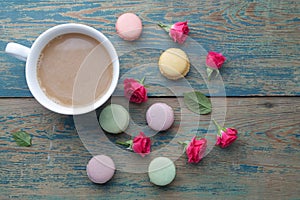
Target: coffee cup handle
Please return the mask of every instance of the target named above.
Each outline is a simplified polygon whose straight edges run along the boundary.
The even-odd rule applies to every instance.
[[[5,49],[5,51],[6,53],[11,55],[15,57],[20,60],[25,61],[26,61],[30,51],[30,48],[27,47],[17,43],[11,42],[9,43],[8,43]]]

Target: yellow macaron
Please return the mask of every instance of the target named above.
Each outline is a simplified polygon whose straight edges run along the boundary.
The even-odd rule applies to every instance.
[[[176,80],[182,78],[187,75],[190,69],[190,63],[187,55],[183,50],[176,48],[169,48],[161,54],[160,58],[158,63],[160,71],[165,77],[169,79]]]

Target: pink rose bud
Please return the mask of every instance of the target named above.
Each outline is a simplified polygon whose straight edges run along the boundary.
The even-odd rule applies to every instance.
[[[209,52],[206,58],[206,63],[207,67],[209,67],[215,69],[220,69],[225,61],[226,59],[227,58],[220,53],[216,52]]]
[[[226,128],[220,127],[218,123],[214,120],[213,120],[218,129],[218,132],[216,145],[222,147],[220,148],[225,148],[229,146],[238,138],[237,133],[238,135],[238,131],[236,129],[232,128]]]
[[[216,145],[220,146],[221,148],[225,148],[229,146],[238,138],[237,135],[238,133],[236,129],[232,128],[226,128],[226,130],[225,131],[221,130],[221,136],[219,136],[218,134],[217,139]]]
[[[202,159],[204,156],[207,146],[207,141],[205,138],[199,139],[195,138],[197,137],[195,135],[191,140],[191,141],[180,142],[178,143],[184,145],[185,152],[188,158],[188,162],[191,163],[199,163]]]
[[[140,132],[140,134],[133,139],[133,143],[132,148],[134,152],[139,154],[143,157],[148,154],[150,153],[151,143],[151,141],[149,137],[145,136],[146,135],[142,132]]]
[[[179,44],[183,44],[187,38],[188,37],[189,29],[187,24],[187,20],[186,22],[178,22],[172,25],[170,30],[169,33],[170,37],[175,41],[173,42],[178,42]]]
[[[149,137],[145,136],[146,135],[142,132],[140,132],[139,135],[135,136],[133,140],[129,140],[124,142],[120,142],[118,141],[115,143],[122,145],[127,146],[129,150],[134,151],[134,152],[139,154],[143,157],[148,154],[150,154],[151,148],[151,141]]]
[[[143,84],[143,82],[144,78],[141,82],[139,82],[134,79],[125,79],[124,82],[124,95],[130,102],[139,103],[146,102],[148,98],[147,95],[147,91]]]
[[[217,73],[216,77],[219,73],[219,71],[218,71],[222,66],[226,60],[226,57],[221,54],[222,53],[214,52],[209,52],[206,58],[206,60],[207,72],[208,78],[209,80],[215,70]]]
[[[188,157],[188,162],[191,163],[199,163],[202,159],[206,150],[207,146],[207,140],[204,138],[198,140],[197,141],[196,136],[194,136],[191,141],[188,145],[186,151],[186,153]]]
[[[183,22],[178,22],[170,26],[171,25],[165,25],[161,23],[157,24],[162,28],[167,32],[168,32],[170,37],[175,41],[173,42],[178,42],[179,44],[183,44],[187,38],[189,33],[189,28],[187,22],[188,21]]]

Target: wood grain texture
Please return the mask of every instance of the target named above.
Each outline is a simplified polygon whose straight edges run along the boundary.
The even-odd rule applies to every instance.
[[[1,36],[0,47],[3,51],[7,42],[13,41],[30,46],[38,35],[54,25],[71,22],[87,24],[101,31],[112,40],[118,52],[124,51],[131,43],[121,42],[116,34],[114,25],[118,16],[125,12],[134,12],[141,17],[145,28],[150,28],[158,22],[171,23],[178,21],[188,20],[191,29],[190,37],[207,51],[211,50],[221,52],[228,58],[221,72],[228,96],[249,96],[280,95],[296,96],[300,95],[299,78],[300,72],[299,68],[300,64],[300,42],[299,31],[300,5],[297,0],[280,1],[267,0],[243,1],[233,0],[211,1],[171,1],[116,1],[112,2],[87,0],[82,2],[74,1],[47,1],[13,0],[11,1],[2,1],[0,8],[0,32]],[[18,97],[31,96],[25,81],[24,63],[13,58],[0,51],[0,97]],[[165,42],[163,37],[167,35],[163,32],[158,34],[155,30],[143,34],[143,38],[154,45],[151,49],[141,49],[123,54],[120,58],[122,76],[135,67],[151,63],[154,68],[161,52],[155,45]],[[192,70],[187,77],[193,88],[205,90],[206,86],[200,75]],[[174,96],[170,91],[166,90],[163,86],[156,85],[150,90],[149,96]],[[156,75],[150,74],[148,78],[155,81]],[[136,74],[132,73],[137,78],[141,78]]]
[[[91,155],[82,143],[76,132],[72,117],[53,113],[45,109],[32,98],[0,98],[0,166],[0,199],[16,198],[23,199],[124,199],[181,199],[185,198],[196,199],[298,199],[300,194],[299,186],[300,175],[299,123],[300,113],[300,99],[296,97],[281,98],[277,97],[261,97],[259,98],[227,98],[226,126],[231,126],[237,128],[239,132],[239,138],[232,146],[226,149],[215,148],[197,165],[187,164],[185,154],[176,160],[177,174],[175,181],[166,187],[156,187],[150,183],[146,173],[136,174],[117,171],[112,180],[104,185],[91,184],[86,175],[85,167]],[[153,148],[157,149],[166,144],[172,139],[172,133],[177,130],[179,116],[184,116],[182,124],[186,129],[196,124],[191,119],[192,113],[184,108],[177,108],[182,98],[150,98],[146,104],[138,105],[130,104],[130,113],[134,121],[139,124],[145,124],[144,114],[147,107],[155,102],[166,102],[174,108],[176,121],[172,129],[163,134],[157,134],[154,138]],[[10,134],[19,130],[25,130],[33,136],[33,146],[28,148],[17,147]],[[206,132],[211,115],[201,116],[200,125],[200,132]],[[115,102],[125,105],[127,100],[119,98]],[[108,136],[112,138],[129,138],[124,134],[117,136]]]

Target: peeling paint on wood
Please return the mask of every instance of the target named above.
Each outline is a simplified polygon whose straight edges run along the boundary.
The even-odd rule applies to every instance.
[[[227,60],[221,72],[225,85],[227,96],[262,96],[266,95],[279,96],[296,96],[300,94],[299,80],[300,74],[299,19],[299,4],[296,0],[280,1],[242,1],[233,0],[211,1],[189,1],[189,3],[178,1],[167,2],[161,1],[120,1],[116,2],[94,1],[66,1],[60,2],[56,1],[44,2],[14,0],[1,2],[0,12],[1,36],[0,47],[4,50],[6,43],[13,41],[30,46],[38,35],[54,25],[71,22],[87,24],[101,31],[110,38],[117,47],[117,51],[122,51],[127,45],[118,45],[119,41],[115,31],[115,23],[118,16],[125,12],[133,12],[140,16],[145,27],[152,26],[159,22],[170,23],[187,20],[191,28],[190,37],[203,46],[206,50],[218,51],[226,55]],[[24,62],[18,61],[0,51],[0,97],[27,97],[31,95],[26,84]],[[156,65],[159,55],[157,51],[144,50],[128,53],[121,58],[121,75],[130,69],[145,63],[152,63]],[[201,83],[201,77],[191,71],[187,77],[194,88],[205,89],[205,84]],[[171,96],[174,95],[161,86],[157,86],[148,94],[152,96]],[[146,39],[154,44],[163,40],[156,34],[142,34]]]
[[[300,171],[300,126],[299,122],[300,116],[300,87],[299,83],[300,71],[299,2],[295,0],[280,1],[264,0],[176,1],[96,1],[92,0],[78,1],[73,0],[55,1],[10,0],[0,2],[0,36],[0,133],[0,199],[121,199],[299,199]],[[120,75],[128,74],[134,78],[139,79],[146,75],[146,82],[150,83],[148,102],[141,105],[130,104],[130,114],[135,123],[146,126],[145,117],[146,108],[155,102],[166,102],[174,108],[176,122],[169,131],[152,137],[154,151],[168,144],[174,137],[179,129],[179,123],[188,134],[201,134],[206,132],[212,115],[201,116],[200,122],[194,120],[194,114],[180,105],[182,98],[175,98],[174,93],[161,82],[157,81],[161,76],[157,69],[158,58],[166,46],[175,45],[164,31],[157,27],[150,29],[158,22],[171,23],[188,20],[190,31],[189,36],[206,50],[221,52],[228,58],[221,72],[226,91],[227,101],[226,125],[238,128],[239,138],[230,148],[222,149],[216,147],[197,165],[189,165],[184,154],[175,163],[178,171],[175,182],[164,188],[153,186],[145,173],[134,174],[117,171],[113,179],[104,185],[96,185],[88,180],[85,167],[92,155],[80,139],[72,117],[56,114],[45,109],[32,98],[3,98],[7,97],[31,97],[25,78],[25,63],[5,54],[4,50],[7,43],[13,41],[30,47],[36,38],[44,31],[56,25],[69,22],[86,24],[100,30],[111,40],[120,56]],[[115,24],[117,17],[126,11],[136,13],[143,21],[144,31],[141,38],[148,42],[148,48],[131,50],[133,43],[123,41],[116,35]],[[207,84],[193,67],[186,78],[193,88],[208,95]],[[31,148],[17,147],[10,134],[20,130],[28,131],[33,138]],[[122,134],[117,137],[107,134],[107,138],[112,142],[129,139],[130,135]],[[123,89],[121,79],[114,95],[122,95]],[[127,101],[122,98],[115,98],[117,103],[126,105]],[[142,72],[134,69],[143,66],[149,69]],[[216,113],[217,118],[223,113]]]
[[[231,126],[237,128],[239,132],[239,138],[232,146],[226,149],[215,148],[197,165],[188,164],[184,154],[175,162],[178,172],[175,181],[170,185],[163,188],[156,187],[150,183],[146,173],[134,174],[117,171],[112,180],[105,185],[95,185],[89,181],[86,174],[85,167],[91,155],[83,145],[75,129],[72,117],[52,113],[41,106],[33,98],[21,99],[12,98],[0,99],[0,119],[1,123],[0,140],[0,158],[1,166],[0,175],[1,199],[11,198],[30,199],[34,198],[59,199],[93,199],[102,198],[117,199],[121,197],[125,199],[141,199],[172,198],[176,199],[185,197],[207,199],[270,199],[295,199],[299,198],[299,188],[294,186],[299,185],[300,154],[299,147],[300,142],[299,133],[299,116],[300,103],[299,98],[259,97],[261,98],[227,98],[227,105],[226,126]],[[184,116],[183,126],[188,127],[193,126],[194,122],[189,120],[191,113],[188,109],[177,109],[182,98],[150,98],[146,104],[139,105],[131,104],[129,112],[137,124],[145,124],[144,113],[146,108],[155,102],[166,102],[174,108],[176,121],[171,130],[153,137],[153,148],[157,149],[169,142],[172,138],[177,129],[179,114]],[[31,148],[18,147],[11,138],[11,133],[20,129],[25,130],[33,136],[33,144]],[[206,130],[210,119],[210,115],[206,115],[201,118],[201,130]],[[118,136],[107,135],[112,141],[116,139],[120,140],[130,138],[125,133]],[[127,101],[123,98],[118,98],[115,102],[126,105]],[[266,103],[272,103],[273,107],[266,106]]]

